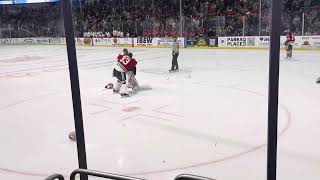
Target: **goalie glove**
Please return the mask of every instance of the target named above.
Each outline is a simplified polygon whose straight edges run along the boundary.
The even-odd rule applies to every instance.
[[[104,87],[107,89],[113,89],[114,85],[111,83],[108,84]]]

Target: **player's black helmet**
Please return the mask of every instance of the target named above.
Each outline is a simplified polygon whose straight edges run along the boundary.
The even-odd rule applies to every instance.
[[[124,55],[128,55],[129,53],[128,49],[124,48],[126,49],[123,49],[123,51]]]
[[[131,58],[133,57],[133,54],[131,52],[127,55]]]

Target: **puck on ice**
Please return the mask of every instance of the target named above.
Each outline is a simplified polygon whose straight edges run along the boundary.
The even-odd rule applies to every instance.
[[[76,136],[75,131],[73,131],[69,133],[69,136],[68,136],[71,141],[76,141]]]

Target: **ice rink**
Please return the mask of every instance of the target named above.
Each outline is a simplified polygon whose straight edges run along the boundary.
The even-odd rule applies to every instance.
[[[171,63],[171,49],[130,49],[138,61],[138,71],[137,78],[141,87],[140,91],[131,93],[129,98],[123,98],[104,88],[107,83],[115,81],[111,76],[113,64],[121,48],[78,47],[78,61],[87,150],[88,168],[101,171],[123,174],[155,180],[168,180],[182,173],[190,173],[215,178],[219,180],[264,180],[266,176],[267,106],[268,82],[268,50],[181,49],[179,58],[180,72],[168,74]],[[0,131],[0,180],[41,180],[53,173],[62,173],[67,177],[77,166],[76,143],[69,140],[67,135],[74,130],[72,103],[66,51],[65,46],[0,46],[0,116],[1,120]],[[279,132],[278,176],[280,180],[314,180],[320,178],[320,146],[318,138],[320,137],[320,84],[315,84],[316,79],[320,76],[320,51],[296,51],[292,60],[284,60],[284,52],[281,52],[280,77]]]

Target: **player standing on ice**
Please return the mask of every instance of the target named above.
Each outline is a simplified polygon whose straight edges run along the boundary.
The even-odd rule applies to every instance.
[[[292,53],[293,47],[295,40],[295,38],[293,32],[289,31],[287,35],[287,39],[285,43],[286,47],[287,58],[286,56],[287,60],[288,58],[292,58]]]
[[[127,79],[127,88],[132,88],[134,90],[139,90],[139,85],[135,77],[137,69],[136,68],[137,61],[133,58],[133,54],[131,53],[128,54],[128,55],[131,59],[131,61],[135,62],[135,66],[131,69],[128,69],[127,73],[126,71]]]
[[[123,53],[118,55],[116,64],[113,70],[113,77],[116,77],[117,81],[116,79],[115,87],[113,87],[113,92],[116,93],[121,93],[119,94],[123,97],[128,97],[129,95],[126,85],[126,73],[129,71],[133,70],[137,63],[135,60],[130,58],[129,53],[127,49],[125,49],[124,48]],[[108,88],[108,85],[105,87]]]
[[[168,71],[171,72],[178,71],[179,69],[178,62],[177,58],[178,60],[179,52],[179,44],[177,36],[175,36],[173,40],[172,55],[172,66],[170,70]]]

